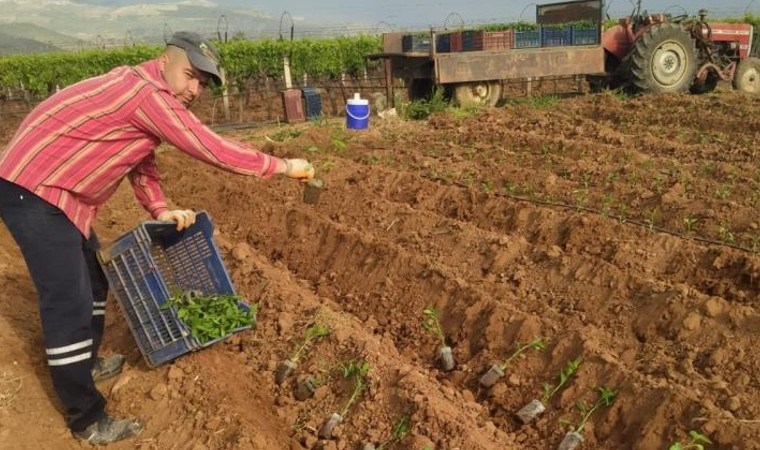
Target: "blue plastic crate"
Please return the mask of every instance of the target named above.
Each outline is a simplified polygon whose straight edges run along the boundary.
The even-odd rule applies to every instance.
[[[149,365],[158,366],[189,352],[209,346],[235,333],[251,327],[241,327],[218,339],[202,344],[191,335],[189,327],[178,318],[176,307],[161,309],[162,305],[176,292],[200,291],[204,295],[236,293],[213,238],[213,225],[208,214],[202,210],[196,217],[196,223],[187,229],[178,232],[174,223],[147,221],[98,252],[99,260],[109,282],[109,287],[116,297],[139,348]],[[250,310],[249,306],[244,303],[238,303],[241,310]]]
[[[316,120],[322,116],[322,101],[321,96],[318,90],[314,88],[301,88],[305,106],[306,120]]]
[[[579,29],[574,27],[572,31],[572,45],[594,45],[599,44],[600,38],[600,31],[598,27],[590,28],[585,28]]]
[[[568,25],[567,27],[560,29],[541,27],[541,47],[568,46],[572,44],[572,26]]]
[[[451,50],[451,33],[445,33],[443,34],[438,34],[436,37],[436,52],[441,53],[449,53]]]
[[[532,30],[530,31],[515,31],[514,36],[514,48],[524,48],[541,47],[541,34],[539,30]]]

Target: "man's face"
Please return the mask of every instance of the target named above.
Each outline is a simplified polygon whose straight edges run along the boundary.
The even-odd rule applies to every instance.
[[[159,63],[164,80],[166,81],[175,97],[184,105],[188,107],[199,97],[203,90],[208,84],[209,76],[193,67],[183,50],[177,48],[176,50],[162,55],[159,59]]]

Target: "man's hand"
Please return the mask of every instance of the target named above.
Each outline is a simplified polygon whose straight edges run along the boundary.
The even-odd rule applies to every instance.
[[[312,164],[303,159],[286,159],[286,168],[284,173],[287,177],[299,180],[305,182],[312,179],[315,175],[315,170]]]
[[[196,217],[196,213],[191,210],[172,210],[170,211],[164,211],[158,215],[157,220],[162,221],[173,221],[177,222],[177,231],[181,231],[181,230],[190,226],[195,223]]]

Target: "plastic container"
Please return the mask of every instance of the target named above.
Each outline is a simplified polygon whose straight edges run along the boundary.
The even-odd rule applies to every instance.
[[[572,32],[572,45],[594,45],[599,44],[600,38],[600,31],[598,26],[594,27],[588,28],[581,28],[573,27]]]
[[[545,411],[546,407],[540,400],[534,399],[519,410],[516,414],[518,418],[523,424],[527,424],[531,422],[539,415]]]
[[[252,327],[241,327],[222,337],[202,344],[191,334],[189,327],[180,320],[175,307],[162,309],[162,305],[176,292],[198,291],[203,295],[236,293],[213,238],[213,225],[208,214],[202,210],[196,216],[196,222],[190,228],[177,232],[175,223],[152,221],[144,222],[132,231],[122,236],[98,252],[98,259],[138,346],[149,365],[155,367],[189,352],[207,347],[235,333]],[[241,310],[251,310],[245,303],[238,303]]]
[[[497,364],[493,364],[491,367],[479,380],[479,384],[487,388],[491,387],[505,374],[501,367]]]
[[[541,35],[540,31],[536,30],[528,30],[524,31],[514,31],[514,48],[533,48],[541,46]]]
[[[436,35],[436,52],[441,53],[447,53],[451,51],[451,34],[446,33]]]
[[[280,385],[290,376],[292,372],[296,370],[298,366],[296,363],[288,359],[280,362],[275,372],[275,380],[276,384]]]
[[[323,180],[315,178],[305,184],[303,198],[303,202],[308,204],[315,205],[319,202],[319,198],[324,185]]]
[[[300,89],[294,88],[290,89],[281,91],[281,92],[285,114],[285,119],[287,123],[297,123],[305,121],[305,116],[302,99],[302,93]]]
[[[347,100],[346,105],[346,127],[349,129],[360,130],[368,128],[369,124],[370,111],[369,100],[361,98],[359,93],[355,93],[353,98]]]
[[[574,431],[567,433],[560,444],[557,450],[574,450],[578,448],[583,442],[583,437],[578,433]]]
[[[440,362],[441,369],[446,372],[453,370],[455,366],[455,362],[452,351],[451,347],[447,346],[441,346],[438,350],[438,358]]]
[[[311,121],[319,119],[322,115],[322,101],[320,93],[316,88],[302,88],[301,91],[302,91],[304,104],[305,116],[307,120]]]
[[[323,425],[320,429],[318,433],[318,437],[322,439],[332,439],[335,427],[343,421],[343,417],[337,413],[333,413]]]
[[[405,53],[409,52],[416,53],[426,53],[430,51],[431,45],[431,36],[428,34],[411,34],[402,36],[402,51]]]
[[[572,45],[572,26],[570,25],[563,28],[553,28],[541,27],[541,46],[544,47],[567,46]]]

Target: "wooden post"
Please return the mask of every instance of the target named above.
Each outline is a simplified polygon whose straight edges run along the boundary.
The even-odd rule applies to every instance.
[[[530,77],[528,77],[526,81],[526,95],[530,97],[531,95],[532,97],[532,78]]]
[[[386,92],[389,107],[395,107],[395,95],[393,87],[392,64],[392,60],[386,57],[384,65],[385,74]]]
[[[292,87],[292,83],[289,57],[284,55],[283,59],[284,67],[285,89],[291,89]]]

